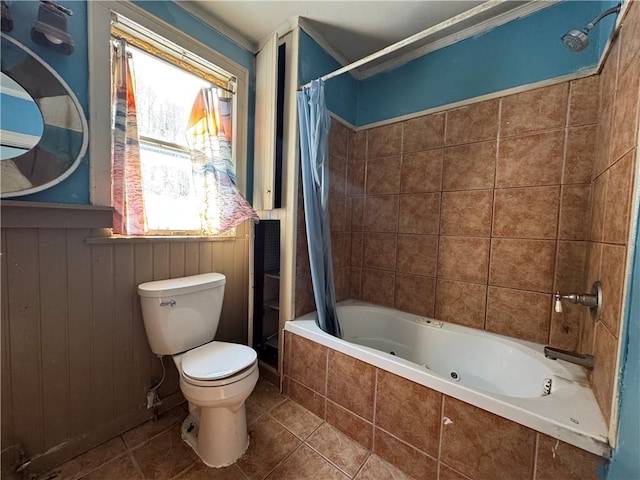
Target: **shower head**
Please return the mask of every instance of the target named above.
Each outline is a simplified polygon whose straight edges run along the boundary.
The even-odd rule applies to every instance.
[[[589,42],[588,36],[588,32],[580,30],[574,29],[571,30],[561,37],[562,42],[571,50],[577,52],[582,50],[588,46]]]
[[[568,32],[561,37],[562,42],[572,51],[577,52],[581,51],[587,47],[589,43],[588,35],[591,29],[603,18],[613,13],[619,13],[621,8],[621,2],[615,7],[613,7],[603,12],[587,24],[583,30],[573,29]]]

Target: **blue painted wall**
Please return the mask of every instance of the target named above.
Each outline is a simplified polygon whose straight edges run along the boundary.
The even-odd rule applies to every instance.
[[[61,55],[32,42],[30,38],[30,29],[37,15],[39,1],[27,0],[10,0],[9,4],[14,22],[14,30],[8,34],[18,40],[43,58],[67,83],[76,95],[88,118],[88,77],[87,0],[61,0],[59,3],[73,10],[73,16],[68,19],[68,27],[75,43],[75,52],[70,56]],[[172,2],[164,1],[135,1],[137,5],[188,34],[248,69],[251,83],[249,87],[249,126],[247,146],[248,170],[248,197],[251,198],[251,187],[253,183],[253,137],[255,94],[254,57],[252,53],[239,46]],[[76,171],[60,184],[36,194],[15,198],[19,200],[61,203],[90,204],[89,158],[85,157]]]
[[[299,58],[298,69],[299,83],[303,85],[343,66],[338,62],[321,47],[304,31],[300,31],[299,42]],[[347,73],[329,80],[325,84],[325,96],[328,109],[352,125],[356,125],[356,119],[358,88],[358,82]]]
[[[365,125],[530,83],[562,76],[597,65],[614,21],[610,17],[595,27],[590,36],[590,45],[580,53],[569,51],[559,39],[567,31],[573,28],[581,28],[603,10],[603,2],[587,1],[567,1],[544,9],[534,14],[511,22],[479,36],[467,39],[445,48],[428,54],[394,70],[360,81],[357,108],[357,126]]]

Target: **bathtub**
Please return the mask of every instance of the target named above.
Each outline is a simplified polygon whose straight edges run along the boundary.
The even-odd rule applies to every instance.
[[[542,345],[511,338],[378,306],[350,300],[338,304],[338,313],[343,333],[342,340],[320,331],[315,322],[315,312],[285,323],[285,330],[467,403],[603,457],[610,456],[607,427],[596,401],[583,368],[569,363],[545,358]]]

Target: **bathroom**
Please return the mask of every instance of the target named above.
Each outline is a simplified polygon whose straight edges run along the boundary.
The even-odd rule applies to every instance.
[[[615,427],[619,418],[637,417],[638,387],[631,378],[625,390],[617,380],[620,371],[637,371],[637,315],[629,317],[638,293],[628,288],[635,237],[635,172],[638,127],[639,9],[632,1],[622,28],[601,59],[593,48],[590,61],[564,50],[545,64],[517,40],[503,47],[504,58],[519,53],[512,80],[484,92],[463,73],[480,67],[455,63],[459,76],[432,76],[465,42],[429,54],[436,67],[416,62],[360,82],[346,75],[326,84],[328,108],[345,123],[333,119],[330,141],[332,180],[330,203],[337,300],[357,299],[534,342],[595,354],[592,388],[604,417]],[[2,466],[24,462],[19,450],[24,445],[35,472],[42,472],[60,460],[68,460],[148,420],[149,412],[141,407],[150,378],[160,377],[160,366],[149,350],[134,287],[142,282],[215,271],[228,277],[218,339],[246,344],[249,333],[251,224],[241,224],[233,238],[222,241],[196,240],[109,241],[110,209],[90,205],[91,147],[88,154],[73,174],[56,186],[17,202],[2,202]],[[283,209],[280,218],[296,227],[284,229],[290,274],[281,278],[281,312],[288,320],[314,310],[301,213]],[[282,361],[284,394],[370,448],[372,440],[357,436],[369,428],[372,439],[380,425],[364,419],[308,386],[288,368],[287,355],[296,349],[285,346]],[[340,66],[302,27],[299,39],[299,83],[305,83]],[[594,280],[602,280],[605,299],[602,321],[594,325],[584,307],[565,304],[563,314],[553,313],[553,292],[587,292]],[[174,2],[141,2],[141,9],[202,40],[213,31]],[[76,44],[72,60],[87,59],[89,19],[86,2],[68,2],[75,13],[69,25]],[[36,45],[34,49],[65,77],[89,117],[89,86],[86,76],[72,75],[59,57]],[[438,461],[454,468],[460,478],[474,478],[464,465],[450,465],[446,459],[385,431],[377,437],[405,446],[413,465]],[[587,21],[612,4],[608,2],[565,2],[537,12],[550,25],[584,6]],[[544,460],[531,453],[550,439],[534,433],[517,431],[530,454],[508,464],[515,478],[531,478],[520,471]],[[176,370],[170,367],[159,391],[163,412],[183,403]],[[254,54],[219,35],[213,44],[255,76]],[[32,23],[38,4],[10,3],[15,25]],[[619,454],[638,446],[621,424]],[[510,158],[527,159],[526,171],[509,169]],[[285,184],[287,198],[298,197],[297,181]],[[535,223],[517,223],[524,208],[532,213]],[[486,64],[483,76],[490,77],[502,66]],[[562,45],[558,38],[544,38],[537,35],[536,42]],[[531,15],[510,26],[524,30]],[[27,36],[16,27],[12,35],[26,43]],[[492,31],[509,35],[509,23]],[[315,410],[313,401],[327,405],[326,412]],[[613,465],[609,478],[615,479],[616,448]],[[330,416],[329,405],[344,416]],[[561,31],[585,22],[577,19]],[[598,47],[605,53],[606,34]]]

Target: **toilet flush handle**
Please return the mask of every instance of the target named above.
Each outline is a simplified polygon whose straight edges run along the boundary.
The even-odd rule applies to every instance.
[[[176,305],[176,301],[175,300],[172,300],[168,301],[164,301],[160,302],[160,305],[161,307],[166,306],[174,307]]]

